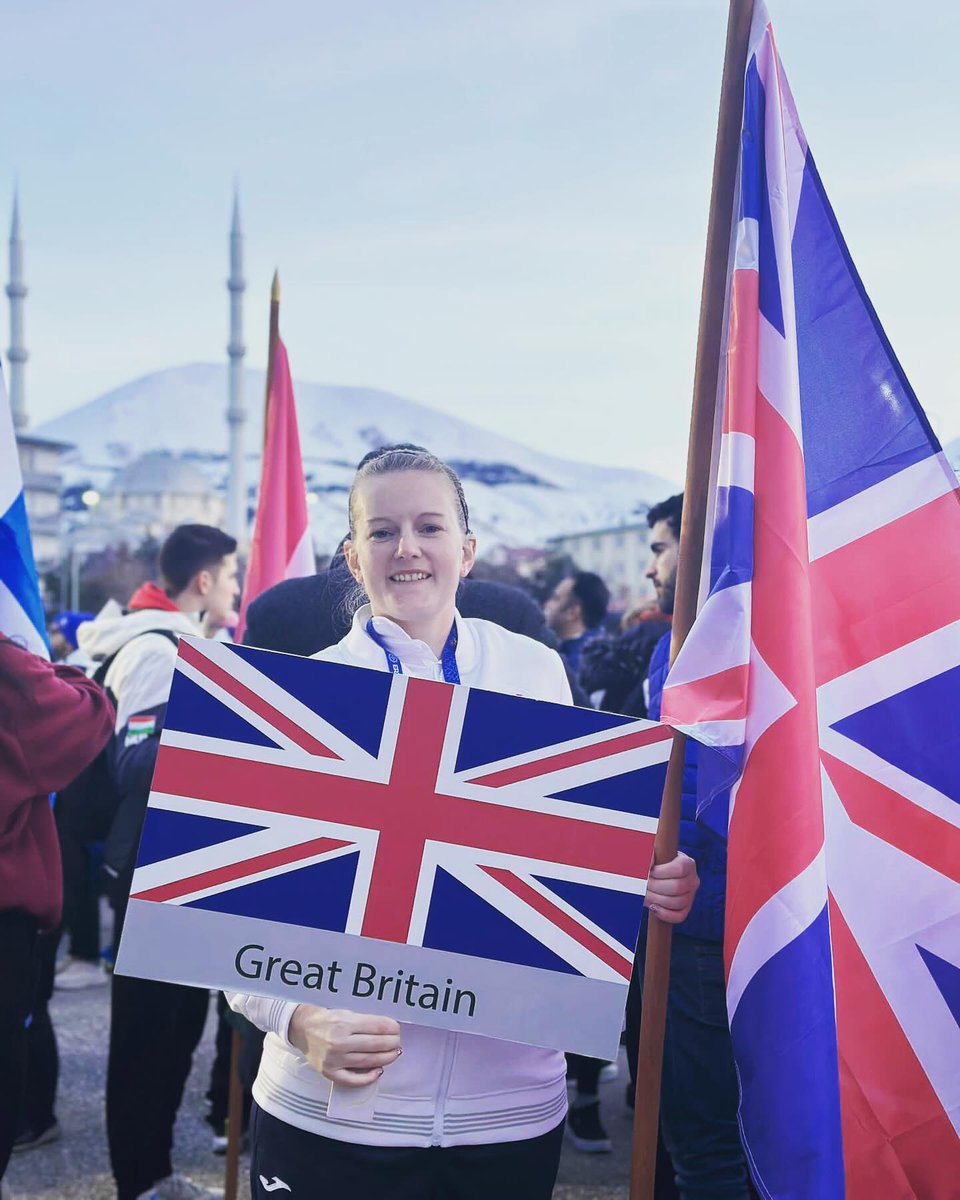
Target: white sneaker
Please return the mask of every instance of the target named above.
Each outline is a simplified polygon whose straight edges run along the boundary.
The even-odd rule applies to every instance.
[[[223,1200],[224,1193],[222,1189],[210,1189],[198,1184],[179,1174],[172,1174],[138,1196],[137,1200]]]
[[[609,1062],[603,1066],[599,1074],[599,1083],[607,1083],[616,1080],[619,1075],[618,1064],[615,1062]]]
[[[54,988],[65,990],[78,990],[98,986],[104,986],[107,982],[107,975],[100,963],[77,959],[73,959],[62,971],[55,975]]]

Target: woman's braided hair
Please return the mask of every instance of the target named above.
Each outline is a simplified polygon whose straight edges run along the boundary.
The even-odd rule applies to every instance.
[[[357,487],[362,480],[377,475],[395,472],[418,471],[430,471],[445,476],[453,487],[458,503],[458,521],[464,534],[470,533],[468,509],[460,479],[451,467],[421,446],[410,444],[396,444],[369,452],[360,462],[349,493],[348,508],[351,538],[355,535],[355,511]]]

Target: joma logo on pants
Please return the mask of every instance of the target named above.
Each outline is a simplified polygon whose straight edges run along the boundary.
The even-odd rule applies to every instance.
[[[269,1183],[262,1173],[259,1177],[259,1181],[263,1189],[269,1193],[280,1190],[284,1190],[292,1193],[292,1190],[288,1184],[275,1175]]]

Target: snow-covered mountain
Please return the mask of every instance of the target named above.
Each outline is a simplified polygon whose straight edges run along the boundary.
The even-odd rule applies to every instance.
[[[474,527],[484,548],[494,545],[535,545],[556,534],[620,524],[635,517],[636,510],[678,490],[672,482],[643,471],[597,466],[556,458],[465,421],[392,394],[374,389],[322,385],[301,381],[294,384],[305,470],[311,495],[311,523],[317,551],[331,551],[346,529],[346,493],[357,461],[369,448],[402,440],[424,445],[456,467],[463,478]],[[202,469],[219,489],[225,486],[227,471],[227,365],[195,364],[159,371],[123,385],[37,427],[36,434],[76,445],[64,462],[67,483],[89,482],[106,489],[115,471],[150,450],[165,450],[184,456]],[[248,368],[244,374],[248,483],[253,491],[258,478],[265,372]]]

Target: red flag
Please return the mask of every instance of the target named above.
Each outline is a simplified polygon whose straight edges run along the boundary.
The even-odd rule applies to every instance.
[[[306,491],[292,383],[286,349],[276,334],[271,357],[271,371],[268,383],[264,446],[257,512],[235,639],[239,642],[243,636],[248,605],[264,591],[283,580],[313,574],[315,564],[308,523]]]

